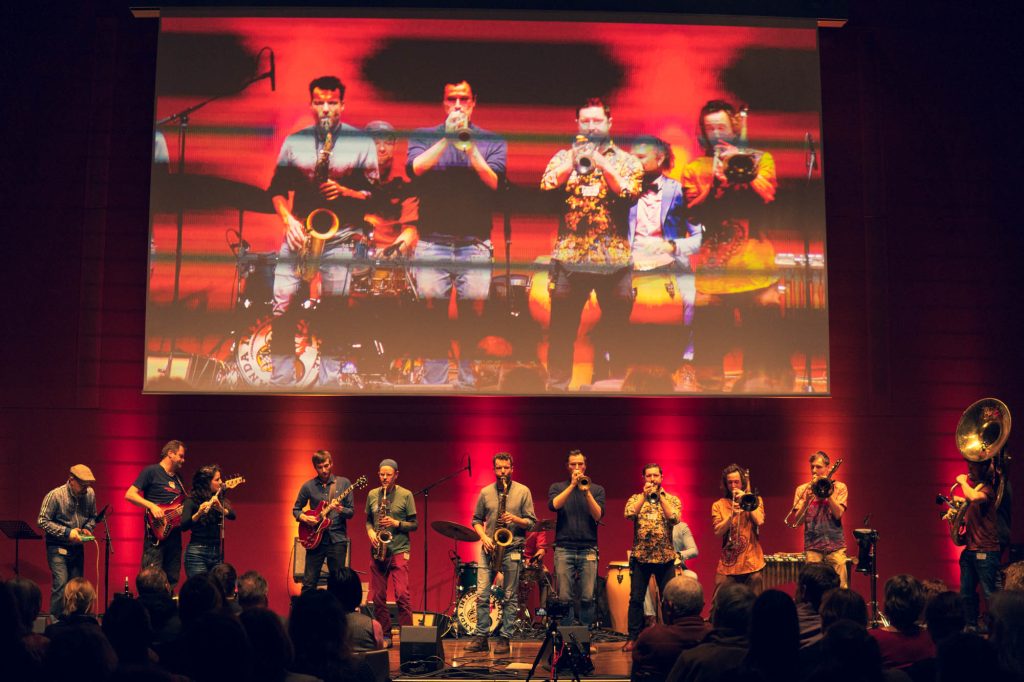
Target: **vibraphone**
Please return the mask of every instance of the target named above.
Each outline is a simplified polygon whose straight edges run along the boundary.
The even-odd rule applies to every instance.
[[[790,583],[796,583],[800,570],[806,563],[806,555],[802,552],[787,553],[781,552],[764,556],[766,563],[763,573],[763,585],[765,589],[777,588]],[[854,569],[854,557],[847,557],[847,575],[851,576]]]

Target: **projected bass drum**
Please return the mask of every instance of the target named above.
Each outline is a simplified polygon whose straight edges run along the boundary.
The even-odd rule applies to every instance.
[[[242,382],[253,387],[269,387],[273,368],[270,347],[272,317],[265,317],[260,319],[242,334],[236,345],[235,357],[238,375]],[[296,333],[295,340],[296,357],[295,362],[296,373],[295,388],[308,388],[317,380],[320,364],[319,350],[313,345],[309,332],[308,322],[302,321]]]
[[[471,634],[476,633],[477,619],[477,605],[476,592],[470,592],[460,597],[456,609],[457,619],[464,633]],[[489,635],[495,634],[500,627],[503,614],[503,607],[500,601],[492,596],[490,600],[490,622]]]

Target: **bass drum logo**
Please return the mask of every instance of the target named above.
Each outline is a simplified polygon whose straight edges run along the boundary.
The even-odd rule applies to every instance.
[[[270,348],[272,316],[258,321],[245,333],[238,343],[236,354],[238,372],[247,384],[256,387],[266,387],[270,385],[273,368]],[[312,342],[307,321],[301,321],[296,332],[295,341],[295,387],[308,388],[316,382],[320,366],[320,359],[317,347]]]

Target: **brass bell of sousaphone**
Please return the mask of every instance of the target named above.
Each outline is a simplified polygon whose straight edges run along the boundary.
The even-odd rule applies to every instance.
[[[1003,450],[1011,430],[1011,414],[1006,404],[996,398],[985,398],[975,402],[965,410],[959,421],[955,435],[957,448],[965,459],[971,462],[983,462],[991,460],[998,482],[996,506],[1000,506],[1003,499],[1006,477],[1005,470],[1010,456]]]

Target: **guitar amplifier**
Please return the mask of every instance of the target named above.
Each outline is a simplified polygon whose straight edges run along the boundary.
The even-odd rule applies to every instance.
[[[435,671],[445,667],[445,656],[441,638],[443,633],[441,628],[436,626],[402,626],[400,633],[400,659],[402,672],[406,674],[419,674]]]
[[[300,543],[298,537],[295,537],[293,542],[292,563],[292,568],[293,582],[301,583],[305,567],[306,550]],[[317,585],[325,586],[330,573],[326,560],[321,569],[320,578]],[[351,547],[350,541],[346,547],[346,554],[344,564],[347,568],[349,566]]]

